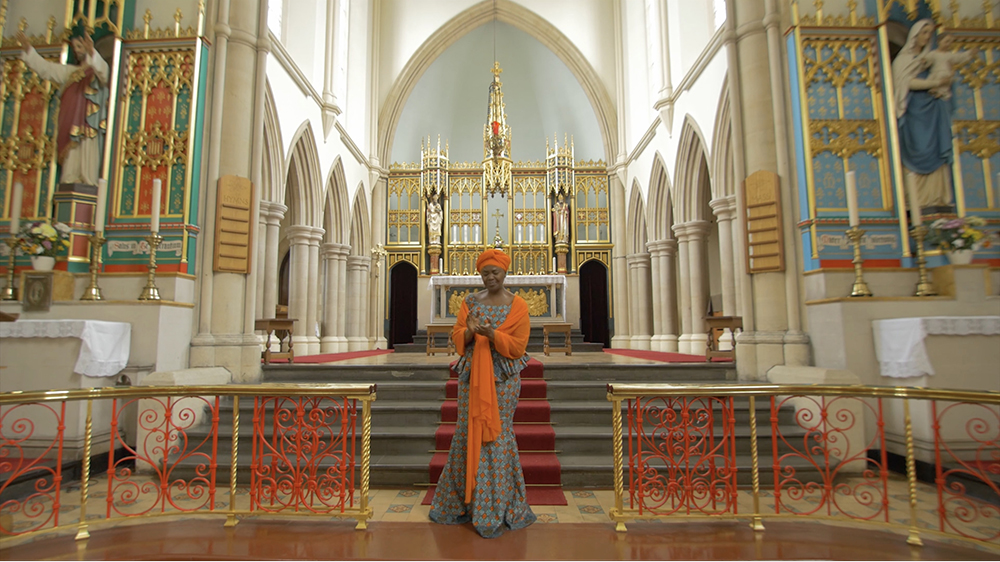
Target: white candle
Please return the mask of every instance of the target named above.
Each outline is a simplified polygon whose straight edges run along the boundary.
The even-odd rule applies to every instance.
[[[529,226],[528,231],[528,243],[530,244],[534,242],[534,228]]]
[[[468,243],[469,239],[469,228],[468,224],[464,224],[462,230],[462,239],[463,243]]]
[[[922,220],[921,211],[916,189],[915,183],[911,182],[906,182],[906,186],[907,196],[909,200],[910,213],[911,213],[910,219],[913,226],[918,226],[922,224]]]
[[[522,241],[522,225],[517,225],[516,230],[516,243],[520,244]]]
[[[846,175],[846,194],[849,217],[849,224],[851,227],[860,226],[857,199],[857,192],[855,180],[855,171],[848,171]]]
[[[552,271],[555,272],[556,272],[557,268],[557,261],[556,257],[553,257],[552,267]]]
[[[23,185],[19,182],[15,182],[11,202],[11,210],[10,208],[11,219],[10,226],[11,234],[14,235],[18,232],[20,225],[21,210],[23,197]]]
[[[451,238],[453,242],[458,241],[459,237],[459,226],[457,225],[453,225],[452,228],[452,234]]]
[[[473,229],[474,237],[474,241],[476,244],[480,243],[480,225],[476,224],[478,225],[474,225]]]
[[[161,179],[154,179],[153,182],[151,208],[151,222],[150,231],[153,233],[158,233],[160,224],[160,213],[161,191]]]
[[[105,229],[105,225],[107,205],[107,183],[106,179],[98,179],[98,186],[95,216],[95,232],[99,234],[103,233]]]

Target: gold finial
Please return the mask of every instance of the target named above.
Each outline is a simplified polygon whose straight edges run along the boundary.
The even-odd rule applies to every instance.
[[[143,36],[145,40],[149,38],[150,25],[153,17],[150,9],[147,9],[143,17],[144,25],[144,31]]]
[[[204,33],[205,7],[205,0],[199,0],[198,10],[199,12],[198,16],[197,33],[200,38]]]
[[[180,26],[183,16],[181,9],[177,8],[174,16],[175,26],[175,37],[180,37]]]
[[[25,32],[28,28],[28,23],[26,19],[27,18],[22,17],[19,22],[18,25],[18,30],[22,32]]]
[[[47,25],[46,41],[48,44],[52,44],[52,39],[54,31],[56,24],[56,20],[54,16],[50,16],[48,20]]]
[[[857,26],[857,0],[849,0],[848,2],[849,16],[850,22],[852,26]]]
[[[495,76],[495,80],[499,81],[499,76],[502,72],[502,68],[500,68],[499,62],[495,60],[493,67],[491,71],[494,76]]]
[[[814,0],[814,4],[816,11],[816,21],[818,25],[821,25],[823,20],[823,10],[824,0]]]
[[[992,4],[991,0],[983,0],[982,6],[983,8],[987,26],[989,28],[994,28],[994,18],[993,13]]]

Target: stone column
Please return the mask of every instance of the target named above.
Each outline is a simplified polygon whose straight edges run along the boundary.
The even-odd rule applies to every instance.
[[[372,305],[372,301],[370,297],[372,289],[371,277],[372,259],[368,256],[363,256],[360,267],[360,277],[359,292],[360,306],[359,319],[361,339],[360,346],[357,350],[366,350],[371,349],[371,337],[372,329],[370,320]]]
[[[609,187],[611,194],[611,220],[612,238],[614,245],[612,252],[611,282],[612,296],[612,332],[613,336],[611,342],[613,348],[630,348],[629,323],[629,303],[628,292],[629,286],[625,242],[626,238],[625,220],[626,204],[623,184],[618,174],[612,172],[609,176]]]
[[[270,318],[275,316],[278,297],[278,278],[280,266],[279,260],[280,224],[287,210],[285,205],[277,203],[268,203],[269,213],[267,219],[267,230],[265,242],[265,257],[262,266],[263,288],[263,305],[260,313],[261,317],[266,317]]]
[[[270,203],[266,201],[260,201],[259,206],[257,232],[255,235],[255,241],[256,251],[253,258],[252,267],[258,272],[256,276],[254,289],[255,295],[255,306],[256,316],[261,318],[265,317],[264,308],[264,283],[267,266],[266,259],[267,221],[269,214],[269,207]]]
[[[687,223],[689,238],[688,256],[690,267],[689,271],[690,277],[691,326],[690,353],[700,355],[706,353],[707,333],[704,320],[708,305],[709,291],[706,241],[709,224],[705,221],[692,221]]]
[[[638,289],[638,275],[636,269],[635,258],[633,254],[625,255],[627,270],[629,316],[628,337],[628,349],[636,349],[634,339],[638,334],[638,327],[639,317],[638,308],[639,304]]]
[[[288,227],[287,234],[289,241],[290,262],[289,281],[289,304],[288,317],[296,320],[293,330],[292,340],[298,354],[303,355],[308,354],[309,344],[307,323],[308,324],[309,273],[310,243],[313,227],[297,225]]]
[[[686,225],[682,224],[675,224],[672,228],[677,240],[677,269],[678,292],[680,299],[680,308],[679,312],[680,324],[680,336],[678,340],[678,352],[691,354],[691,337],[692,323],[691,310],[690,287],[689,237]]]
[[[651,310],[650,257],[648,253],[636,254],[635,269],[637,280],[637,286],[636,301],[638,301],[638,313],[637,332],[632,338],[633,349],[650,350],[651,346]]]
[[[255,115],[264,98],[256,99],[261,12],[266,10],[267,0],[219,0],[212,22],[214,34],[212,92],[204,101],[210,105],[206,121],[206,184],[200,204],[206,211],[199,241],[201,260],[199,266],[198,333],[192,340],[190,363],[192,367],[221,366],[228,369],[236,382],[252,382],[259,378],[261,370],[259,341],[253,329],[256,284],[250,275],[213,272],[216,187],[219,177],[226,175],[252,178],[254,119],[247,116]]]
[[[348,316],[348,269],[347,265],[350,252],[350,245],[342,245],[341,252],[336,255],[337,262],[336,269],[338,278],[337,281],[336,322],[335,337],[337,337],[337,352],[347,352],[349,348],[347,336]]]
[[[386,306],[388,273],[387,272],[387,260],[382,256],[373,257],[370,267],[371,297],[367,300],[370,304],[369,321],[369,328],[370,348],[388,349],[388,344],[386,336]],[[372,225],[387,225],[387,192],[388,184],[387,177],[380,172],[372,191]],[[384,246],[386,231],[384,227],[372,228],[372,241],[373,247]]]
[[[347,340],[339,329],[344,325],[342,319],[345,315],[345,311],[340,306],[341,294],[346,289],[341,281],[341,269],[346,263],[346,256],[349,251],[350,247],[346,245],[333,243],[324,243],[321,248],[326,282],[323,303],[323,332],[320,342],[320,353],[338,353],[347,349]]]
[[[659,242],[661,255],[659,262],[660,272],[660,283],[654,291],[658,290],[662,293],[660,301],[660,314],[662,321],[661,351],[668,352],[678,352],[677,299],[677,286],[676,265],[677,241],[673,239],[666,239]]]
[[[651,292],[652,319],[652,337],[650,343],[650,349],[654,351],[662,351],[663,327],[662,323],[663,319],[661,302],[669,296],[663,290],[663,285],[661,279],[661,269],[660,265],[661,253],[660,248],[662,241],[647,242],[647,247],[650,257],[650,264],[651,282],[653,289]]]
[[[337,87],[336,82],[337,67],[339,63],[342,49],[347,47],[341,44],[339,30],[343,22],[341,22],[340,2],[348,0],[327,0],[326,20],[325,33],[326,31],[325,52],[324,79],[322,108],[324,131],[324,135],[329,135],[341,110],[336,93]]]
[[[720,265],[722,286],[723,312],[725,316],[737,316],[735,275],[736,267],[734,260],[732,227],[736,212],[736,205],[735,194],[711,201],[710,205],[717,219],[720,256]]]
[[[370,257],[357,255],[349,255],[347,259],[347,275],[348,279],[347,294],[347,328],[348,350],[354,351],[367,349],[367,339],[364,335],[363,315],[364,311],[364,298],[367,294],[363,281],[363,276],[366,272],[365,266]]]
[[[319,280],[320,271],[319,248],[325,231],[321,228],[314,228],[310,234],[308,253],[309,260],[308,265],[306,312],[306,337],[307,345],[301,354],[306,355],[318,354],[320,350],[320,339],[317,333],[321,300]]]

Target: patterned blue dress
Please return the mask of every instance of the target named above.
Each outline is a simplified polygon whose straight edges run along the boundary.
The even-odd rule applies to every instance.
[[[486,538],[496,538],[508,530],[524,528],[535,522],[536,517],[527,503],[525,483],[512,424],[521,386],[520,373],[529,360],[528,355],[512,360],[491,349],[502,428],[498,439],[482,445],[473,496],[471,504],[464,504],[468,429],[469,382],[474,346],[469,344],[454,368],[459,375],[458,415],[456,429],[445,466],[438,481],[429,516],[432,521],[443,524],[463,524],[471,521],[479,534]],[[470,296],[465,299],[471,315],[489,318],[493,326],[501,326],[510,311],[510,305],[489,306],[481,303]]]

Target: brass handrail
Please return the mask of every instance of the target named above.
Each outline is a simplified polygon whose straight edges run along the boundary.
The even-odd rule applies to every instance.
[[[1000,392],[959,390],[955,389],[930,389],[926,388],[852,385],[767,384],[763,383],[733,384],[677,384],[661,383],[639,384],[619,384],[609,383],[607,387],[608,399],[622,400],[631,398],[667,396],[671,397],[690,396],[766,396],[791,395],[880,397],[977,402],[987,404],[1000,404]]]
[[[256,385],[155,386],[127,387],[111,387],[84,389],[39,391],[17,391],[0,393],[0,405],[7,404],[126,398],[204,395],[231,396],[266,396],[277,394],[284,396],[300,396],[339,397],[364,400],[375,399],[376,384],[299,384],[265,383]]]

